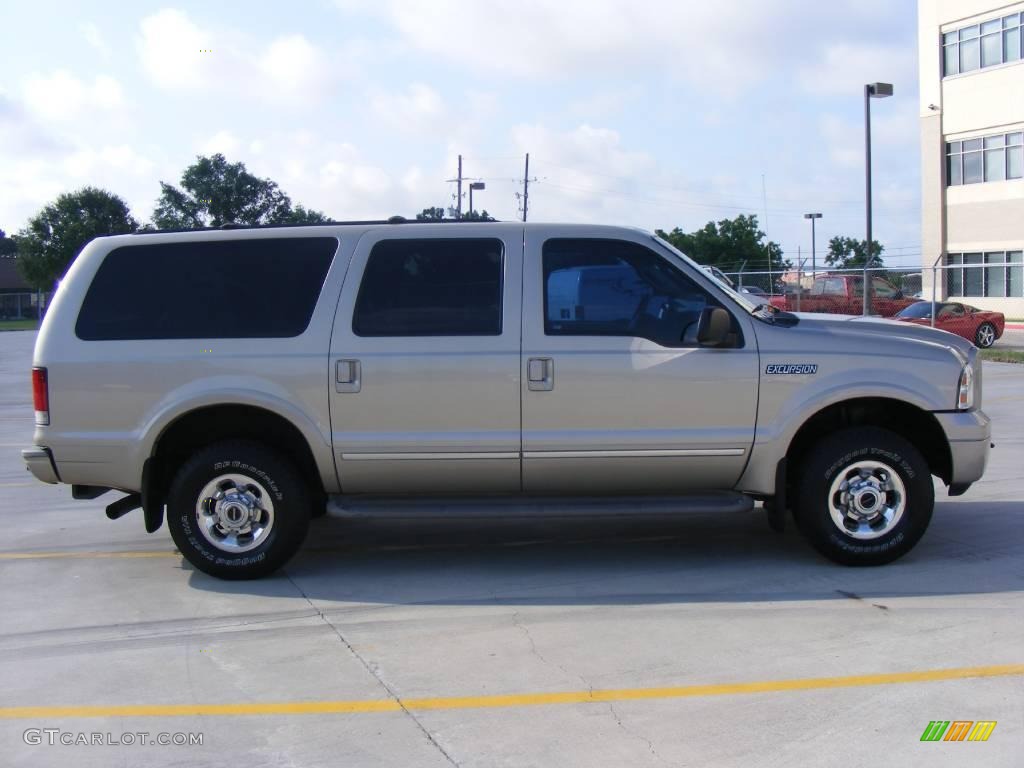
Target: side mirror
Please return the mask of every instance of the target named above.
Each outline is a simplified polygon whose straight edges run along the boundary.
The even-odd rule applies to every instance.
[[[697,332],[697,341],[700,346],[709,347],[720,347],[727,341],[731,328],[731,317],[727,311],[719,307],[705,307],[702,311],[698,321]]]

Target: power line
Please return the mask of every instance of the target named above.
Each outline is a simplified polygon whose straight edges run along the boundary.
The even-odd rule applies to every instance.
[[[639,200],[667,205],[718,210],[733,210],[748,213],[757,213],[757,205],[743,206],[697,202],[675,198],[646,195],[609,188],[600,188],[589,186],[561,184],[551,181],[546,176],[530,180],[535,183],[569,191],[593,192],[599,194]],[[774,207],[766,209],[771,213],[784,214],[802,214],[803,208],[779,208]],[[876,218],[883,217],[904,216],[904,214],[894,211],[883,211],[876,214]],[[846,218],[854,215],[854,213],[839,212],[833,215],[833,220]]]

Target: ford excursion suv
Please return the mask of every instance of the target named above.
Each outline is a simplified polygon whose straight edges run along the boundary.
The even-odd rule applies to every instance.
[[[735,292],[660,239],[642,231],[620,227],[507,223],[408,223],[401,221],[128,235],[96,239],[85,247],[67,273],[43,322],[34,351],[35,446],[22,451],[29,470],[43,482],[71,484],[74,498],[91,499],[114,489],[126,494],[106,509],[112,520],[141,507],[148,532],[157,531],[165,518],[178,549],[197,569],[224,578],[257,578],[283,565],[301,545],[311,519],[330,505],[402,506],[476,504],[478,509],[539,509],[641,510],[659,498],[678,510],[745,511],[761,500],[775,529],[791,510],[800,531],[829,559],[852,565],[888,563],[912,549],[930,523],[936,475],[957,496],[983,475],[990,446],[990,422],[981,409],[981,366],[971,342],[942,331],[879,319],[790,314]]]

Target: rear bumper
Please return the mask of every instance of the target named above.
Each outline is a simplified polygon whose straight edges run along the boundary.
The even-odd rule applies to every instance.
[[[987,463],[991,445],[991,420],[983,411],[934,413],[944,431],[950,448],[952,463],[951,486],[958,486],[975,482],[983,476]]]
[[[34,447],[22,450],[22,458],[30,472],[40,481],[51,484],[57,484],[61,481],[56,469],[50,449],[45,447],[35,446]]]

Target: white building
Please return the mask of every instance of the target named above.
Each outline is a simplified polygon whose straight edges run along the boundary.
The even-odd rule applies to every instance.
[[[926,297],[932,292],[928,269],[936,262],[950,266],[938,283],[939,296],[958,297],[976,306],[1005,312],[1008,318],[1024,318],[1024,80],[1024,2],[1001,3],[996,0],[918,0],[922,204],[922,253]]]

